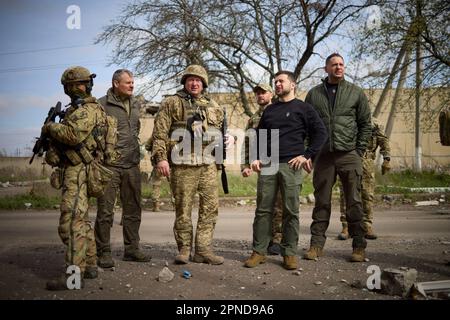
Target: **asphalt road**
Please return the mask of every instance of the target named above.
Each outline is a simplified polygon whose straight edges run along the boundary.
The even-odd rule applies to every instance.
[[[450,236],[450,209],[443,207],[422,207],[403,206],[392,208],[376,208],[374,229],[381,238],[427,238],[446,237]],[[43,211],[25,210],[12,212],[0,211],[0,248],[21,243],[32,243],[36,244],[59,243],[59,238],[57,234],[57,229],[59,214],[58,210]],[[250,241],[252,237],[252,223],[255,208],[251,206],[220,208],[214,238],[221,239]],[[156,213],[148,211],[143,211],[140,233],[141,241],[147,243],[161,243],[174,242],[172,229],[174,220],[174,211],[163,211]],[[300,242],[307,241],[309,237],[309,228],[311,221],[312,206],[302,206],[300,214]],[[122,230],[119,224],[121,213],[117,210],[111,236],[113,244],[120,245],[122,241]],[[329,238],[336,237],[340,230],[339,212],[333,212],[330,225],[327,234]],[[198,210],[194,209],[193,215],[194,227]],[[95,211],[89,211],[92,221],[95,217]]]

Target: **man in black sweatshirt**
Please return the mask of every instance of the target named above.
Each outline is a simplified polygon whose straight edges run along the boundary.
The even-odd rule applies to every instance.
[[[310,162],[306,161],[316,154],[327,139],[327,133],[326,128],[319,116],[312,106],[294,97],[296,84],[294,74],[288,71],[279,71],[275,76],[275,89],[279,100],[266,108],[263,114],[258,127],[258,159],[252,162],[252,169],[259,173],[257,195],[257,206],[253,226],[253,252],[251,256],[245,263],[245,267],[254,267],[266,261],[267,248],[271,238],[271,225],[273,208],[278,190],[281,190],[283,202],[283,237],[281,243],[281,253],[283,257],[283,267],[289,270],[296,269],[298,265],[297,258],[297,248],[299,229],[299,195],[302,181],[301,168],[311,172]],[[263,163],[264,154],[269,156],[270,163]],[[267,130],[267,140],[263,140],[263,129]],[[278,139],[278,145],[276,150],[271,150],[271,145],[276,144]],[[308,137],[308,147],[305,148],[304,140]],[[279,170],[273,170],[274,166]]]

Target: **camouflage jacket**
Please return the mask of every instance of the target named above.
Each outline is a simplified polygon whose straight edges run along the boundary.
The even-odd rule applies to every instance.
[[[118,137],[116,146],[116,150],[119,155],[119,157],[114,164],[114,166],[125,168],[129,168],[140,163],[140,148],[139,143],[140,121],[140,103],[132,96],[130,99],[130,112],[127,111],[122,101],[114,94],[111,88],[107,91],[107,95],[99,99],[99,101],[104,107],[107,114],[117,119],[117,123]]]
[[[258,126],[263,113],[265,109],[270,103],[269,104],[262,106],[260,106],[258,110],[252,115],[248,121],[247,125],[245,129],[246,133],[248,129],[257,129]],[[241,166],[241,171],[245,169],[246,168],[250,168],[249,151],[250,144],[249,143],[249,139],[246,135],[244,142],[244,147],[242,155],[243,157],[243,163]]]
[[[173,159],[171,159],[172,148],[174,148],[180,140],[176,137],[172,137],[172,133],[178,129],[187,129],[187,122],[189,118],[193,116],[196,112],[201,114],[204,119],[202,125],[205,132],[210,128],[214,128],[218,130],[222,130],[224,118],[224,110],[213,100],[203,94],[197,98],[191,98],[184,89],[179,91],[174,95],[166,97],[162,102],[159,110],[155,118],[155,122],[152,137],[153,141],[152,152],[152,159],[156,164],[163,160],[168,161],[173,163]],[[185,165],[197,165],[202,164],[198,157],[202,155],[192,153],[190,162]]]
[[[59,151],[64,154],[70,160],[73,165],[85,160],[85,155],[81,154],[85,147],[90,155],[98,159],[103,162],[104,152],[106,145],[105,137],[106,139],[107,121],[106,114],[103,108],[94,97],[89,97],[84,99],[84,103],[77,106],[70,106],[67,110],[64,119],[59,123],[53,123],[47,124],[47,131],[53,141],[53,144],[58,146]]]
[[[364,154],[364,159],[370,159],[375,160],[376,156],[376,151],[379,146],[380,150],[380,154],[384,157],[382,158],[390,157],[390,149],[389,140],[383,133],[381,129],[378,125],[372,125],[372,134],[368,141],[368,146],[366,151]]]

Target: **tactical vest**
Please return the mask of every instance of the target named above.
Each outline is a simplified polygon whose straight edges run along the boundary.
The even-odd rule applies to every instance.
[[[207,116],[206,109],[212,106],[210,99],[203,97],[197,100],[192,99],[187,93],[180,89],[176,94],[180,99],[182,103],[183,113],[183,120],[173,122],[171,126],[169,134],[170,134],[177,129],[184,129],[188,130],[187,124],[187,120],[191,117],[196,113],[200,114],[204,120],[205,123],[207,123]]]
[[[173,121],[169,131],[169,137],[171,137],[173,132],[178,129],[185,129],[185,136],[177,141],[170,140],[169,153],[175,145],[184,139],[188,138],[192,140],[191,131],[188,125],[188,120],[198,114],[202,120],[202,125],[205,132],[209,126],[214,127],[219,130],[223,124],[223,119],[218,120],[214,114],[215,107],[210,99],[204,96],[198,99],[193,99],[183,90],[179,90],[176,94],[180,99],[182,106],[183,119],[179,121]],[[203,155],[196,155],[194,152],[194,145],[192,144],[192,150],[191,157],[193,166],[199,163],[198,157]],[[202,149],[210,143],[207,141],[202,141]]]
[[[77,165],[81,163],[88,164],[95,159],[102,163],[109,163],[114,162],[117,158],[115,151],[115,145],[117,141],[117,123],[116,119],[107,115],[103,107],[98,103],[94,97],[89,97],[84,100],[83,105],[87,103],[93,103],[97,104],[98,108],[95,112],[95,124],[94,128],[84,141],[75,146],[68,146],[51,140],[49,149],[46,154],[46,162],[52,166],[61,166],[68,162],[72,165]],[[73,106],[67,110],[66,117],[69,117],[79,106]]]

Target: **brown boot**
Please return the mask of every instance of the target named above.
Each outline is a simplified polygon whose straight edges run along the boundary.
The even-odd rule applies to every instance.
[[[296,256],[284,256],[283,259],[283,267],[288,270],[294,270],[298,268],[298,264]]]
[[[367,232],[365,236],[366,239],[373,240],[377,239],[377,235],[373,232],[372,226],[371,225],[367,227]]]
[[[191,252],[191,248],[187,247],[183,247],[179,250],[179,254],[175,256],[175,263],[178,264],[188,264]]]
[[[353,251],[350,262],[364,262],[365,258],[365,249],[363,248],[354,248]]]
[[[250,258],[245,261],[244,266],[249,268],[253,268],[260,264],[261,264],[265,263],[267,259],[265,255],[261,255],[258,253],[254,251],[250,257]]]
[[[323,248],[317,247],[315,246],[311,246],[308,251],[303,255],[304,259],[311,260],[315,260],[319,257],[323,255]]]
[[[193,261],[197,263],[205,263],[214,265],[218,265],[223,264],[224,260],[223,256],[219,256],[215,255],[212,251],[206,251],[202,252],[196,252],[193,258]]]
[[[349,239],[349,235],[348,228],[346,225],[342,230],[340,234],[338,235],[338,239],[341,240],[345,240]]]
[[[158,201],[153,201],[153,210],[151,211],[156,212],[160,212],[160,202]]]

